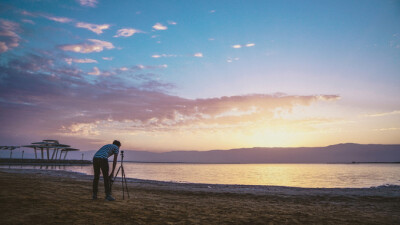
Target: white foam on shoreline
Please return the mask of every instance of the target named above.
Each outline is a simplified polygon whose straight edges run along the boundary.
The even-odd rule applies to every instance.
[[[276,186],[254,185],[234,185],[212,184],[188,183],[182,183],[162,181],[147,180],[131,178],[127,178],[129,185],[135,187],[161,190],[199,192],[222,193],[244,194],[267,195],[291,195],[314,196],[338,196],[355,197],[368,196],[391,197],[400,197],[400,186],[396,185],[383,185],[375,187],[365,188],[306,188],[294,187]],[[40,176],[57,177],[62,177],[81,180],[85,180],[89,181],[93,179],[93,176],[82,173],[69,171],[57,170],[20,169],[7,169],[1,168],[0,172],[26,174],[35,174]],[[120,178],[117,178],[116,183],[120,183]]]

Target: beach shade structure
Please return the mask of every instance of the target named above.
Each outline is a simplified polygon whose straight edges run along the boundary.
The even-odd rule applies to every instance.
[[[66,148],[61,149],[60,157],[59,159],[61,160],[62,153],[64,152],[64,156],[63,160],[65,160],[68,152],[71,151],[79,151],[79,149],[77,149],[68,147]]]
[[[20,146],[0,146],[0,150],[10,150],[10,160],[12,157],[12,151],[18,148],[20,148]]]
[[[35,159],[37,159],[37,150],[40,150],[41,152],[41,158],[42,160],[45,159],[44,156],[44,150],[46,150],[47,154],[47,160],[50,160],[57,159],[59,150],[66,149],[70,148],[70,145],[62,144],[60,144],[58,140],[52,140],[48,139],[50,140],[44,140],[40,142],[34,142],[30,144],[32,145],[24,145],[23,147],[33,148],[35,152]],[[50,159],[50,153],[51,149],[53,152]],[[60,154],[60,159],[61,157],[61,155],[62,151]]]

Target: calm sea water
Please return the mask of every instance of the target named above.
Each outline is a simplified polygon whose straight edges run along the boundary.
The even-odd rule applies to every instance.
[[[134,178],[163,181],[218,184],[268,185],[299,187],[311,187],[332,188],[339,187],[343,188],[348,187],[353,188],[370,187],[384,185],[400,185],[400,164],[196,164],[162,163],[137,163],[125,162],[124,165],[126,176],[130,178]],[[22,168],[60,170],[79,172],[92,175],[93,173],[91,164],[84,166],[1,166],[0,168]]]

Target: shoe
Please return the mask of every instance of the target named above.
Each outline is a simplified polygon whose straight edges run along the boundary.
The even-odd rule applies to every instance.
[[[105,198],[106,201],[113,201],[116,199],[111,196],[112,195],[107,195]]]
[[[92,198],[94,200],[98,199],[97,198],[97,194],[93,193]]]

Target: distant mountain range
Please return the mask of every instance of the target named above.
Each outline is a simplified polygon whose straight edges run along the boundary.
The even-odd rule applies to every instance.
[[[158,153],[154,152],[131,150],[125,150],[125,161],[144,162],[165,162],[188,163],[340,163],[363,162],[400,162],[400,145],[388,145],[370,144],[366,145],[360,144],[347,143],[345,144],[340,144],[323,147],[309,147],[287,148],[268,148],[264,147],[250,148],[245,148],[226,150],[196,151],[174,151]],[[66,158],[71,159],[82,159],[82,152],[85,159],[91,160],[96,150],[89,151],[73,152]],[[9,151],[1,151],[1,158],[9,157]],[[33,154],[25,150],[25,158],[34,158]],[[20,158],[21,154],[16,151],[12,158]]]
[[[378,144],[365,145],[348,143],[346,144],[340,144],[323,147],[310,147],[288,148],[267,148],[263,147],[253,148],[246,148],[226,150],[196,151],[174,151],[161,153],[157,153],[144,151],[125,151],[125,160],[129,161],[144,162],[170,162],[193,163],[340,163],[363,162],[400,162],[400,145],[376,145]]]

